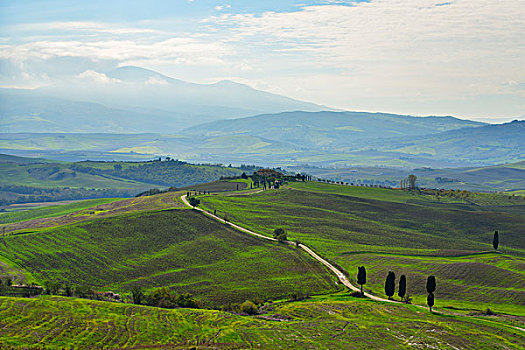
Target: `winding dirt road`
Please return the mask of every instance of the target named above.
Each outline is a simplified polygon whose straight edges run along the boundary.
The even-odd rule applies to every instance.
[[[320,256],[307,246],[303,244],[297,245],[312,257],[332,271],[343,285],[354,291],[359,291],[361,289],[351,284],[347,277],[342,272]],[[199,211],[208,216],[223,223],[227,223],[231,226],[243,232],[257,237],[263,239],[271,241],[278,241],[275,239],[255,232],[225,220],[222,218],[201,208],[196,207],[193,209]],[[393,303],[402,303],[398,301],[381,298],[365,292],[364,295],[372,300],[377,301]],[[520,331],[525,333],[525,329],[520,327],[504,324],[500,324]],[[187,200],[187,195],[186,194],[181,197],[182,200],[187,206],[192,207]],[[452,314],[454,313],[434,310],[432,311],[437,314]],[[422,305],[412,305],[419,308],[426,309],[426,307]],[[295,245],[295,242],[285,241],[286,244]],[[494,323],[494,321],[484,320],[485,322]]]
[[[342,272],[327,261],[321,257],[310,248],[303,244],[297,245],[301,248],[316,260],[325,266],[334,273],[342,284],[348,288],[354,291],[359,291],[361,289],[351,284],[347,277]],[[213,218],[223,223],[227,223],[231,226],[241,231],[246,233],[266,240],[273,241],[277,241],[275,238],[269,237],[255,232],[230,222],[226,222],[226,220],[207,211],[201,208],[195,207],[194,209],[203,213],[208,216]],[[365,292],[365,296],[371,299],[376,301],[391,302],[396,303],[396,301],[382,298],[375,296]],[[187,206],[192,207],[187,200],[187,195],[183,195],[181,198],[182,200]],[[295,245],[295,243],[289,241],[285,241],[286,244]]]

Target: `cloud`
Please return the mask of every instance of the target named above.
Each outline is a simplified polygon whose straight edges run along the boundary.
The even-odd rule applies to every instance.
[[[107,77],[104,73],[100,73],[92,70],[88,70],[81,73],[77,76],[79,79],[91,82],[98,83],[106,84],[109,83],[117,83],[121,82],[120,80],[112,78]]]

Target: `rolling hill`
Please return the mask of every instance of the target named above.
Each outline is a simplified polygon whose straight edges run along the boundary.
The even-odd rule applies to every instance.
[[[231,221],[266,235],[270,235],[274,227],[281,226],[287,231],[290,240],[302,242],[327,259],[349,272],[349,277],[354,283],[357,266],[365,266],[367,270],[367,290],[384,297],[384,281],[388,271],[394,271],[398,277],[402,274],[407,275],[409,293],[415,303],[426,304],[425,280],[428,275],[435,275],[438,281],[437,303],[442,306],[452,305],[456,307],[487,308],[517,312],[525,302],[525,288],[523,267],[525,252],[524,230],[525,224],[523,197],[496,196],[491,194],[444,194],[438,197],[412,192],[386,189],[298,182],[283,190],[267,191],[249,196],[234,195],[224,196],[201,196],[202,207],[220,214],[226,213]],[[492,241],[494,230],[498,230],[502,238],[499,252],[493,252]]]
[[[437,277],[436,314],[420,306],[360,299],[340,289],[333,274],[295,246],[266,241],[239,231],[182,205],[178,198],[182,193],[172,192],[118,202],[110,201],[90,207],[81,203],[14,215],[6,213],[8,226],[27,224],[0,236],[0,276],[15,276],[17,282],[43,282],[47,280],[119,292],[129,303],[131,298],[128,292],[132,286],[141,286],[147,291],[166,285],[177,293],[190,292],[208,308],[230,307],[247,299],[257,300],[260,314],[253,316],[213,310],[179,309],[169,310],[144,306],[52,296],[29,298],[0,297],[0,346],[9,348],[43,346],[47,348],[84,347],[102,343],[120,348],[137,347],[177,348],[241,348],[259,344],[261,348],[345,348],[355,343],[357,348],[397,348],[410,344],[439,347],[520,348],[523,341],[523,305],[525,294],[522,264],[525,248],[522,241],[523,205],[514,198],[482,194],[443,196],[438,200],[434,196],[415,192],[294,181],[283,189],[249,193],[241,192],[200,196],[201,206],[265,235],[271,235],[275,227],[286,228],[290,240],[302,242],[343,270],[354,283],[356,266],[367,266],[366,291],[383,297],[384,276],[390,270],[407,276],[409,293],[415,304],[425,304],[425,278],[431,274]],[[500,252],[488,252],[495,222],[501,235]],[[286,299],[292,294],[315,294],[298,303]],[[50,226],[38,226],[46,220],[53,220]],[[385,326],[385,320],[396,326]]]
[[[449,117],[418,117],[381,113],[349,112],[311,112],[297,111],[274,114],[267,114],[231,120],[223,120],[193,127],[184,131],[190,134],[209,136],[227,136],[248,135],[260,137],[276,141],[291,143],[299,147],[321,150],[328,150],[335,151],[356,143],[362,146],[369,140],[383,139],[398,136],[408,137],[434,134],[445,131],[467,127],[475,127],[485,125],[481,123]]]
[[[92,162],[88,161],[72,163],[68,162],[60,162],[3,155],[0,158],[0,199],[2,204],[109,197],[129,197],[152,188],[182,187],[217,180],[224,176],[232,176],[239,175],[244,171],[238,168],[226,167],[219,165],[195,165],[173,160],[166,161],[126,162]]]
[[[88,286],[97,290],[103,289],[126,293],[134,286],[140,286],[147,290],[167,286],[180,293],[191,293],[209,307],[219,307],[248,300],[261,300],[286,298],[293,292],[304,294],[324,293],[341,289],[334,282],[335,278],[322,267],[300,250],[269,242],[262,241],[214,221],[192,210],[178,209],[176,200],[170,208],[163,210],[145,209],[120,212],[107,217],[92,217],[82,222],[41,229],[35,227],[20,231],[16,234],[2,237],[2,244],[10,249],[0,252],[0,273],[4,278],[9,275],[4,266],[12,266],[18,270],[17,279],[25,281],[33,279],[42,285],[46,280],[56,281],[62,283],[69,282],[77,286]]]

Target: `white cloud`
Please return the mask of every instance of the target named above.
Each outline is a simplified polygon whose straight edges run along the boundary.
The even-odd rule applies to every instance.
[[[98,83],[106,84],[109,83],[117,83],[121,82],[120,80],[112,78],[107,77],[104,73],[100,73],[92,70],[88,70],[81,73],[77,76],[79,79],[91,82]]]

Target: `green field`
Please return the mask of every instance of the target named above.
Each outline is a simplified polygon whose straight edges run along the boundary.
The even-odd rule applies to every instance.
[[[407,192],[386,189],[307,183],[294,183],[287,189],[259,193],[248,196],[231,195],[227,196],[201,196],[202,207],[228,215],[231,221],[270,236],[275,227],[285,227],[290,240],[298,240],[309,246],[322,256],[347,270],[354,283],[357,266],[364,265],[368,268],[368,283],[366,287],[379,296],[384,296],[384,280],[389,270],[394,271],[399,279],[400,274],[406,274],[408,279],[408,293],[419,303],[424,303],[426,295],[424,283],[427,275],[436,275],[438,282],[436,297],[436,306],[465,306],[481,309],[488,307],[503,311],[522,314],[525,303],[525,245],[524,236],[525,222],[524,207],[520,205],[483,205],[474,203],[437,201],[430,196],[420,196]],[[494,230],[500,230],[500,252],[496,254],[472,255],[481,252],[493,251],[492,238]]]
[[[192,210],[163,210],[159,211],[135,212],[75,224],[37,230],[31,233],[4,236],[1,241],[0,262],[19,270],[18,279],[25,275],[41,284],[47,280],[65,282],[93,287],[98,290],[111,290],[126,293],[134,284],[148,289],[163,286],[168,286],[180,293],[189,292],[209,306],[216,307],[230,303],[238,303],[254,297],[262,300],[283,298],[294,292],[306,294],[325,293],[340,289],[335,282],[335,277],[300,250],[281,244],[263,241],[232,229]],[[0,274],[8,275],[8,270],[0,265]]]
[[[519,349],[525,347],[524,333],[509,326],[493,317],[446,316],[433,314],[415,307],[374,302],[341,296],[340,301],[314,299],[310,301],[269,305],[260,316],[243,316],[218,311],[183,309],[169,310],[142,306],[56,297],[41,297],[34,299],[0,298],[0,347],[5,348],[43,347],[48,348],[89,348],[103,346],[109,348],[154,348],[185,349],[192,348],[207,349],[211,348],[312,349],[392,349],[422,347],[445,349],[469,348],[474,349]]]

